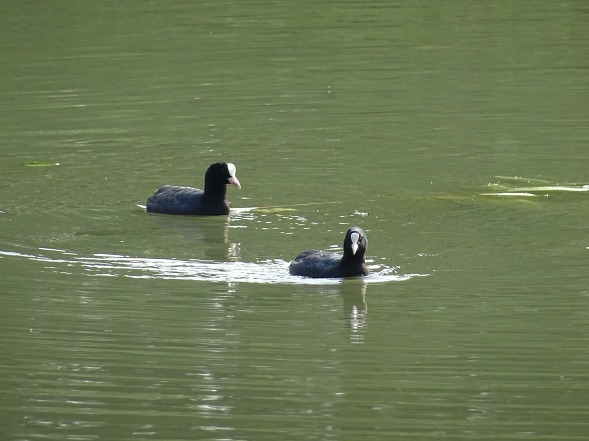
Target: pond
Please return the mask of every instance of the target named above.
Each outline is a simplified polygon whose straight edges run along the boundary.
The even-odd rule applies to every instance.
[[[0,20],[3,59],[1,67],[0,198],[0,353],[0,435],[3,440],[312,440],[535,439],[584,440],[589,432],[588,308],[589,290],[589,105],[587,9],[585,2],[343,2],[109,1],[38,3],[9,1]],[[229,187],[230,216],[173,216],[144,212],[145,201],[162,183],[201,187],[206,166],[217,161],[234,162],[242,188]],[[301,251],[311,248],[341,252],[345,230],[357,224],[367,232],[369,277],[357,279],[309,279],[288,275],[288,263]]]

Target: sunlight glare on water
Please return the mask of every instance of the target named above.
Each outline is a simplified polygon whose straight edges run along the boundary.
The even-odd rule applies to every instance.
[[[61,250],[44,248],[40,250],[45,253],[38,255],[4,251],[0,251],[0,256],[21,258],[44,263],[45,268],[51,268],[60,273],[66,273],[71,271],[71,266],[76,265],[87,271],[89,275],[98,276],[123,276],[132,278],[155,279],[171,279],[216,282],[231,282],[275,284],[329,284],[338,283],[339,279],[314,279],[289,275],[288,270],[289,263],[281,260],[271,260],[253,263],[241,262],[218,262],[191,260],[144,258],[136,258],[127,256],[104,254],[96,254],[85,257]],[[378,283],[407,280],[418,275],[414,274],[394,274],[396,269],[377,265],[370,265],[371,274],[363,279],[368,283]],[[61,266],[55,268],[56,263]]]

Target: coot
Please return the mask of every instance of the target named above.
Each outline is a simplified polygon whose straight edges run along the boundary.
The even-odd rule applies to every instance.
[[[360,227],[351,227],[347,232],[344,241],[343,249],[344,253],[343,256],[333,253],[315,250],[314,249],[305,251],[299,254],[289,266],[289,270],[290,274],[315,278],[338,278],[345,277],[364,276],[368,275],[368,270],[366,266],[364,257],[367,246],[367,238],[365,233]]]
[[[152,212],[182,215],[229,215],[230,208],[226,196],[226,186],[229,182],[240,189],[240,184],[236,176],[236,166],[231,163],[218,162],[210,165],[205,174],[205,180],[204,191],[196,188],[165,185],[159,188],[153,195],[148,198],[146,206],[148,212]]]

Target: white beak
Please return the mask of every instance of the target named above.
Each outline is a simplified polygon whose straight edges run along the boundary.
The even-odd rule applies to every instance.
[[[228,182],[235,186],[239,189],[241,189],[241,186],[239,181],[236,177],[236,168],[234,164],[232,163],[227,163],[227,166],[230,177],[228,178]]]
[[[228,178],[228,182],[235,186],[239,189],[241,189],[241,187],[240,183],[236,177],[234,176],[232,176]]]
[[[355,232],[354,231],[351,235],[351,239],[352,243],[351,246],[352,252],[355,256],[356,251],[357,253],[358,246],[359,234]]]

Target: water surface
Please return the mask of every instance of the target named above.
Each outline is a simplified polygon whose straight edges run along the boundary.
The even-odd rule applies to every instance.
[[[588,297],[589,98],[587,8],[584,2],[309,2],[177,1],[161,3],[126,1],[38,3],[7,1],[1,14],[0,129],[0,331],[0,438],[7,440],[262,440],[587,439],[589,406]],[[218,159],[234,162],[243,190],[227,189],[233,210],[229,217],[202,218],[151,214],[139,207],[162,183],[202,186],[204,169]],[[354,224],[367,230],[371,276],[363,280],[314,281],[287,275],[288,262],[304,248],[340,250],[346,229]]]

